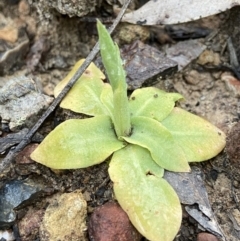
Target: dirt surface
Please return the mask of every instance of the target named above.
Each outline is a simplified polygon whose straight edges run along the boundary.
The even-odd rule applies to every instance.
[[[65,76],[76,61],[87,56],[97,40],[95,23],[76,17],[70,18],[66,15],[62,15],[53,9],[48,10],[48,18],[43,15],[42,9],[33,4],[29,5],[25,0],[20,1],[6,1],[7,5],[0,4],[0,12],[7,21],[14,21],[13,28],[26,32],[29,40],[29,47],[25,57],[21,57],[21,64],[12,66],[4,71],[3,76],[14,75],[21,70],[28,71],[39,88],[44,94],[52,96],[54,87]],[[165,80],[157,79],[155,86],[165,90],[178,92],[184,96],[185,100],[178,104],[183,108],[208,120],[225,132],[227,136],[234,124],[238,122],[240,117],[240,104],[239,100],[240,92],[236,91],[228,81],[229,77],[233,78],[233,74],[223,68],[218,68],[219,64],[229,63],[229,54],[226,47],[227,33],[221,29],[222,23],[228,20],[228,13],[209,19],[200,21],[201,26],[208,25],[218,32],[210,38],[202,39],[207,48],[198,59],[194,61],[180,72]],[[21,179],[28,177],[41,176],[45,181],[49,194],[60,192],[70,192],[80,188],[88,205],[88,216],[92,213],[95,208],[113,199],[112,184],[108,176],[107,170],[108,166],[107,162],[99,165],[81,170],[66,171],[56,172],[31,161],[24,162],[19,160],[14,169],[1,183],[1,187],[6,180]],[[240,239],[240,210],[239,204],[240,192],[239,157],[231,160],[225,150],[216,157],[211,160],[198,164],[204,174],[204,179],[212,208],[227,240],[236,241]],[[128,32],[133,33],[133,37],[120,34],[121,26],[116,29],[115,36],[118,43],[123,44],[132,42],[138,39],[142,40],[159,49],[163,49],[167,46],[159,43],[172,41],[170,37],[158,30],[157,34],[151,27],[142,29],[137,35],[134,31],[134,26],[128,25]],[[205,230],[192,218],[184,212],[181,230],[175,240],[181,241],[188,240],[196,240],[197,234]],[[48,119],[39,131],[44,136],[63,120],[76,117],[74,113],[58,108]],[[33,209],[37,213],[42,213],[48,203],[47,198],[43,197],[31,205],[19,211],[19,222]],[[102,5],[97,7],[95,12],[91,12],[92,16],[103,17],[114,16],[112,5],[106,3],[112,1],[102,1]],[[21,240],[38,240],[38,228],[30,237]],[[8,134],[2,125],[3,136]],[[227,139],[232,147],[231,136]],[[234,141],[239,143],[239,139],[235,137]],[[215,67],[209,69],[209,65]],[[126,28],[124,23],[122,28]],[[42,222],[40,217],[38,222]]]

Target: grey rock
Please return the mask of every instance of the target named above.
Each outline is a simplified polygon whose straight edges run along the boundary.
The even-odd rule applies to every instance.
[[[39,11],[42,15],[47,18],[51,18],[53,13],[52,13],[51,9],[56,9],[59,13],[68,15],[71,17],[76,16],[81,17],[86,15],[89,13],[94,11],[97,4],[97,0],[53,0],[49,1],[41,0],[29,0],[29,4],[36,5]]]
[[[2,124],[8,124],[11,131],[15,131],[20,129],[23,127],[27,127],[31,128],[43,110],[47,108],[50,104],[52,102],[53,98],[40,93],[37,90],[37,88],[34,82],[31,78],[24,75],[15,76],[9,76],[9,80],[4,82],[6,83],[0,90],[0,115]]]
[[[14,180],[7,183],[0,189],[0,229],[3,229],[8,228],[13,224],[16,219],[16,214],[14,210],[14,209],[19,208],[21,208],[31,203],[32,202],[41,195],[43,194],[43,190],[44,186],[42,182],[30,179],[25,179],[27,180]]]
[[[195,219],[198,223],[208,231],[220,237],[225,237],[216,219],[209,202],[207,191],[204,185],[202,177],[202,173],[200,169],[196,167],[191,167],[192,171],[189,173],[178,173],[166,171],[165,170],[164,177],[170,184],[174,189],[178,195],[181,203],[185,205],[185,209],[189,215]]]
[[[121,49],[121,53],[127,74],[126,78],[128,85],[128,89],[133,90],[139,88],[143,85],[152,85],[153,82],[156,82],[157,78],[164,78],[172,74],[177,71],[177,63],[164,55],[164,53],[155,48],[145,44],[138,40],[131,45],[126,46]]]
[[[167,57],[172,60],[177,62],[178,64],[178,70],[181,70],[198,57],[206,48],[207,47],[203,44],[201,42],[199,39],[190,39],[192,40],[188,40],[179,42],[166,50]]]

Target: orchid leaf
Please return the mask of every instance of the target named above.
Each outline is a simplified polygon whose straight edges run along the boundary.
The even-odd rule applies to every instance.
[[[81,113],[93,116],[100,115],[107,115],[108,111],[102,103],[100,97],[102,91],[104,87],[104,84],[102,80],[104,77],[103,73],[92,63],[90,65],[84,73],[70,90],[61,102],[60,107],[71,110],[75,112]],[[79,60],[75,65],[72,70],[55,88],[54,93],[55,97],[57,96],[69,81],[74,74],[78,67],[80,67],[84,60]]]
[[[100,99],[103,104],[108,111],[109,115],[109,117],[110,115],[113,121],[113,112],[114,108],[113,103],[113,93],[111,85],[107,83],[105,83],[101,94],[100,97]]]
[[[113,95],[113,102],[114,106],[113,113],[113,120],[116,133],[118,137],[123,136],[128,136],[131,130],[130,117],[129,106],[127,96],[123,98],[123,94],[121,89],[116,89]]]
[[[97,27],[99,35],[100,50],[102,58],[103,63],[113,91],[113,121],[115,130],[118,137],[123,136],[127,136],[130,132],[131,128],[130,121],[130,116],[128,100],[127,94],[127,90],[126,75],[123,67],[119,49],[117,45],[113,42],[110,35],[104,25],[103,26],[99,20],[97,23]]]
[[[177,145],[170,132],[162,125],[157,121],[146,117],[142,117],[138,116],[131,119],[132,123],[132,131],[131,136],[122,138],[129,143],[138,145],[145,148],[149,150],[154,161],[161,167],[167,170],[171,171],[182,172],[186,172],[190,171],[190,166],[189,168],[188,162],[182,149]]]
[[[112,40],[110,35],[104,25],[99,21],[97,21],[97,26],[99,37],[100,49],[102,60],[103,63],[108,77],[111,85],[113,89],[113,92],[120,87],[125,92],[126,92],[127,86],[125,79],[126,75],[122,65],[122,63],[123,65],[118,46]]]
[[[182,95],[181,95],[177,93],[166,93],[166,92],[153,87],[147,87],[149,88],[138,89],[133,92],[129,99],[130,112],[131,116],[143,116],[147,117],[161,121],[169,115],[174,107],[175,106],[175,102],[180,99],[183,99]]]
[[[113,157],[110,163],[109,172],[110,177],[114,184],[114,192],[117,199],[121,206],[128,215],[132,223],[143,236],[152,241],[157,241],[161,240],[168,241],[172,241],[177,233],[180,227],[182,216],[181,206],[177,195],[173,189],[167,181],[157,174],[162,172],[162,169],[154,163],[148,151],[142,147],[130,144],[125,148],[114,153]]]
[[[189,162],[198,162],[202,161],[207,160],[215,156],[222,151],[225,145],[225,134],[219,129],[207,121],[201,118],[182,109],[175,107],[169,116],[161,122],[171,133],[174,139],[177,143],[183,150]]]
[[[54,129],[43,141],[31,155],[32,159],[42,164],[55,169],[70,169],[88,167],[102,162],[115,151],[124,147],[124,143],[118,140],[114,132],[109,116],[98,116],[86,119],[74,119],[65,121]]]

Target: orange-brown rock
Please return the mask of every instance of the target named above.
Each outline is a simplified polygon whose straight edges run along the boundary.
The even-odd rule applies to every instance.
[[[141,238],[141,236],[133,226],[130,221],[127,215],[118,204],[113,202],[109,202],[100,207],[96,208],[91,217],[88,227],[88,231],[90,240],[99,241],[139,241]]]

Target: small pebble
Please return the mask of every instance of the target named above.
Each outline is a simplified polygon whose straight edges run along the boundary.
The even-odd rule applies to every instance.
[[[74,241],[87,241],[86,236],[86,225],[87,205],[80,190],[75,190],[74,192],[61,194],[60,196],[53,197],[52,201],[47,208],[44,215],[40,228],[39,236],[41,241]]]
[[[141,236],[133,226],[130,222],[127,215],[117,203],[109,202],[97,208],[96,208],[91,216],[88,227],[89,236],[91,241],[141,241]]]
[[[199,57],[198,61],[196,62],[200,64],[200,65],[204,65],[209,64],[217,66],[218,65],[221,63],[220,57],[219,53],[215,53],[211,50],[205,50]]]
[[[221,79],[225,82],[226,86],[227,89],[232,92],[235,97],[240,97],[240,84],[239,80],[235,78],[235,77],[230,74],[226,73],[223,73],[221,77]]]
[[[0,230],[0,240],[12,241],[15,240],[14,234],[13,234],[12,230]]]
[[[25,15],[25,16],[29,14],[30,12],[30,7],[26,0],[21,0],[23,1],[20,1],[18,8],[18,10],[21,15]]]
[[[219,239],[215,236],[211,234],[207,233],[199,233],[197,237],[197,241],[219,241]]]
[[[235,188],[239,188],[239,182],[235,180],[233,181],[233,185]]]
[[[226,151],[231,162],[231,163],[237,167],[239,167],[240,159],[240,145],[239,141],[240,137],[240,122],[237,122],[231,129],[227,137],[226,150]]]
[[[191,71],[184,74],[184,78],[188,84],[194,85],[198,84],[200,80],[199,75],[199,73],[195,70],[191,70]]]
[[[32,208],[29,208],[25,216],[19,221],[18,225],[19,231],[21,238],[22,241],[29,241],[36,240],[38,236],[38,233],[39,229],[44,213],[44,209],[38,210],[35,209],[31,207]]]

